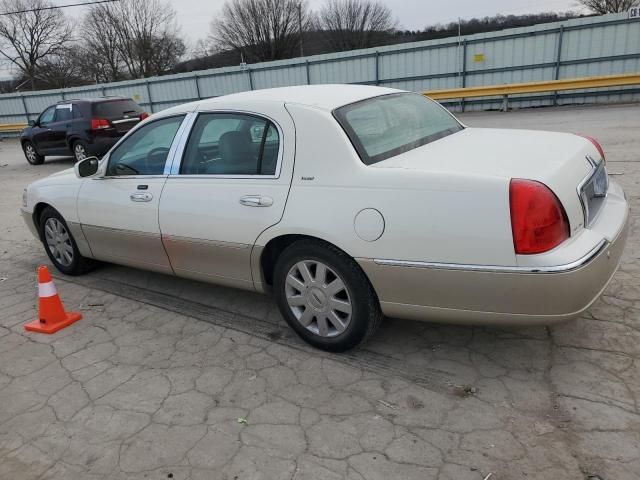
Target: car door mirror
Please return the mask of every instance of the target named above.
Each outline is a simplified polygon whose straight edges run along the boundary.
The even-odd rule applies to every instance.
[[[75,164],[74,168],[76,176],[79,178],[84,178],[89,177],[94,175],[98,172],[99,168],[99,161],[97,157],[89,157]]]
[[[37,124],[38,123],[34,120],[29,120],[28,122],[28,126],[31,127],[35,127]]]

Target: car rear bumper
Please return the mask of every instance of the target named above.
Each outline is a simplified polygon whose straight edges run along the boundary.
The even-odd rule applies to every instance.
[[[623,199],[624,209],[617,211],[617,228],[610,241],[603,237],[589,252],[578,259],[564,264],[545,267],[514,267],[448,266],[441,264],[365,259],[357,259],[378,295],[383,313],[391,317],[430,321],[441,321],[449,323],[511,325],[549,324],[572,319],[580,315],[601,295],[618,268],[626,242],[629,228],[628,208]],[[611,224],[611,217],[602,221]]]

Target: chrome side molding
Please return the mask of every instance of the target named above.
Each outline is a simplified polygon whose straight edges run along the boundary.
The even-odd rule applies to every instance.
[[[388,259],[374,259],[374,263],[379,265],[418,268],[487,272],[498,273],[548,274],[557,273],[566,273],[578,269],[587,264],[607,247],[609,243],[606,239],[602,239],[594,248],[581,258],[573,262],[564,265],[537,267],[529,266],[507,266],[447,263],[394,260]]]

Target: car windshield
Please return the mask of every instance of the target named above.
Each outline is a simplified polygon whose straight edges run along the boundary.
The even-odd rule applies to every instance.
[[[401,93],[375,97],[341,107],[334,111],[334,115],[346,132],[364,164],[370,165],[419,147],[463,129],[462,125],[439,104],[419,94]]]
[[[96,103],[93,106],[94,116],[102,118],[122,117],[126,114],[133,116],[139,115],[143,112],[142,108],[135,102],[129,99],[124,99],[120,100],[112,100],[104,102]]]

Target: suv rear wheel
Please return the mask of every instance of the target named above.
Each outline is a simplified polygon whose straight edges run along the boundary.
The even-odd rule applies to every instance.
[[[274,292],[276,301],[281,312],[286,321],[303,340],[316,347],[327,351],[340,352],[354,347],[363,341],[375,331],[383,318],[376,295],[366,276],[352,258],[331,245],[313,240],[301,240],[288,247],[278,258],[274,272]]]
[[[23,143],[23,150],[26,158],[29,164],[34,165],[39,165],[43,163],[45,158],[44,156],[38,154],[32,142],[27,141]]]
[[[79,162],[89,157],[87,146],[81,141],[76,141],[73,145],[73,152],[75,159],[76,162]]]

